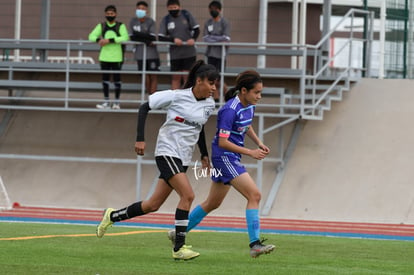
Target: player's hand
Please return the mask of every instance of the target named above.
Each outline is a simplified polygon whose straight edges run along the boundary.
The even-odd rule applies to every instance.
[[[209,175],[211,167],[210,161],[208,156],[205,156],[201,158],[201,160],[202,170],[207,169],[207,172]]]
[[[268,154],[267,152],[260,148],[252,150],[250,150],[250,154],[249,155],[253,158],[259,160],[260,160],[264,159],[267,155]]]
[[[190,46],[193,46],[195,44],[195,40],[194,39],[190,39],[186,41],[186,44]]]
[[[109,43],[109,39],[100,39],[98,43],[100,46],[104,46]]]
[[[210,161],[208,156],[205,156],[201,158],[201,162],[202,166],[203,169],[207,168],[210,169],[211,165],[210,166]]]
[[[137,154],[142,156],[143,154],[144,156],[145,148],[145,142],[136,142],[135,145],[135,151]]]
[[[259,148],[263,150],[265,152],[267,153],[265,154],[269,154],[270,153],[270,149],[265,145],[261,143],[260,145],[259,143]]]
[[[184,43],[183,42],[182,40],[178,38],[174,38],[174,44],[178,46],[180,46]]]

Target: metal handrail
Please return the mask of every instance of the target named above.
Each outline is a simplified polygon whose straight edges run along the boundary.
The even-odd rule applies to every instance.
[[[363,14],[372,16],[372,12],[361,10],[351,9],[337,25],[330,31],[315,45],[299,45],[279,43],[260,44],[256,43],[215,43],[210,45],[220,45],[223,49],[227,46],[234,47],[255,47],[258,55],[264,53],[277,54],[277,52],[269,50],[270,47],[292,49],[292,55],[298,56],[303,60],[299,69],[300,74],[293,76],[283,75],[284,78],[295,78],[299,80],[299,103],[287,103],[273,104],[280,108],[289,108],[296,112],[280,114],[255,113],[259,120],[257,132],[261,139],[267,134],[279,129],[288,124],[301,119],[318,119],[317,111],[323,101],[328,98],[336,85],[341,81],[345,80],[349,86],[349,76],[351,69],[366,70],[366,68],[352,68],[350,58],[347,67],[331,83],[330,87],[320,94],[316,94],[317,82],[329,68],[328,64],[336,58],[338,54],[334,55],[327,60],[329,61],[318,69],[315,65],[321,61],[320,53],[322,45],[327,42],[341,23],[348,18],[352,18],[356,14]],[[154,165],[154,161],[139,157],[135,160],[131,159],[115,159],[60,156],[31,156],[11,154],[0,154],[0,158],[31,159],[94,162],[109,162],[133,164],[137,164],[137,199],[140,199],[142,165]],[[68,61],[65,67],[59,71],[66,73],[65,86],[64,108],[60,107],[45,107],[0,105],[0,109],[23,109],[44,110],[87,111],[102,111],[94,109],[69,107],[69,101],[82,101],[82,99],[69,99],[69,90],[70,73],[101,73],[101,70],[72,70]],[[46,42],[65,46],[50,47],[49,50],[65,50],[69,61],[71,50],[98,50],[97,44],[81,40],[50,40]],[[14,42],[15,46],[26,47],[26,43],[32,43],[43,46],[44,41],[25,39],[27,40],[0,39],[0,48],[6,44],[11,46]],[[257,169],[257,184],[261,188],[262,182],[263,161],[258,161],[254,163],[250,163],[246,166]],[[144,97],[146,68],[141,71],[122,71],[122,73],[142,73],[141,90],[141,100],[135,100],[134,103],[142,101]],[[284,149],[279,147],[279,156],[275,158],[269,158],[264,161],[284,163]],[[269,117],[281,118],[281,121],[265,129],[264,119]],[[314,56],[314,69],[311,74],[307,72],[307,56]],[[353,36],[353,30],[351,30],[349,41],[350,52],[352,53],[352,42],[358,39]],[[222,72],[221,77],[222,85],[225,76],[234,76],[238,73]],[[162,75],[174,73],[161,71],[150,73]],[[312,96],[312,105],[306,102],[308,94]],[[208,46],[210,43],[197,42],[196,46]],[[167,46],[171,43],[163,42],[155,42],[161,46]],[[306,85],[309,80],[312,84],[312,88],[307,90]],[[123,110],[121,112],[136,112],[136,109]],[[126,44],[133,45],[140,42],[127,42]],[[14,68],[16,72],[25,68]],[[30,68],[31,71],[43,70]],[[340,51],[346,50],[345,45]],[[271,78],[273,75],[263,75]],[[10,99],[17,99],[13,97],[6,97]],[[221,67],[224,68],[224,59]],[[283,139],[282,133],[279,138]],[[280,146],[284,146],[282,141]]]
[[[367,72],[369,77],[369,55],[366,56],[367,60],[366,64],[368,68],[358,68],[352,67],[352,50],[353,42],[358,41],[370,44],[372,39],[373,25],[369,23],[369,28],[367,38],[360,39],[354,37],[353,19],[356,14],[360,14],[370,16],[370,20],[373,21],[373,12],[356,9],[350,9],[334,27],[315,45],[307,45],[307,48],[314,50],[315,54],[313,59],[314,61],[314,68],[312,73],[305,75],[301,82],[301,87],[300,85],[302,103],[305,103],[306,91],[306,82],[310,81],[312,86],[313,87],[309,88],[311,97],[312,104],[303,104],[303,108],[301,110],[301,117],[308,119],[321,119],[321,114],[316,114],[324,100],[329,100],[329,96],[338,84],[340,82],[345,80],[346,83],[345,88],[349,88],[349,79],[351,70],[363,71]],[[341,24],[350,18],[352,19],[349,39],[337,51],[337,52],[325,60],[325,64],[323,64],[319,67],[315,64],[320,64],[322,60],[321,56],[317,56],[316,53],[320,52],[323,45],[331,39],[332,35],[336,32]],[[349,49],[349,55],[347,67],[343,69],[343,72],[337,74],[336,78],[330,82],[330,86],[322,93],[317,94],[316,92],[318,83],[321,77],[325,75],[329,69],[329,64],[334,61],[337,57],[347,49]],[[308,114],[310,110],[311,115]]]
[[[65,98],[69,100],[70,89],[70,79],[71,73],[85,73],[100,74],[102,73],[97,64],[95,69],[91,68],[90,64],[76,64],[76,70],[73,63],[68,61],[72,58],[73,51],[76,51],[77,55],[84,57],[83,50],[94,51],[98,51],[99,47],[96,44],[86,40],[47,40],[25,39],[18,40],[12,39],[0,39],[0,48],[5,47],[14,47],[17,49],[32,49],[33,52],[38,49],[45,50],[59,50],[65,52],[67,62],[63,64],[43,62],[40,61],[28,63],[20,63],[16,61],[4,65],[2,69],[0,65],[0,71],[9,71],[9,80],[12,80],[13,72],[22,72],[26,71],[35,72],[56,72],[65,73],[64,86],[65,94]],[[265,45],[257,43],[243,43],[239,42],[223,43],[213,43],[197,42],[195,46],[200,47],[211,45],[224,47],[223,49],[230,46],[230,54],[232,49],[237,50],[236,55],[242,54],[253,55],[263,54],[272,55],[278,55],[281,53],[276,50],[282,50],[283,54],[281,55],[286,55],[286,50],[289,54],[296,55],[300,55],[305,46],[282,43],[270,43]],[[140,99],[142,103],[145,98],[145,77],[148,72],[144,66],[142,71],[137,71],[135,63],[132,70],[125,70],[126,64],[122,71],[115,71],[122,74],[134,74],[141,75],[141,94]],[[298,75],[290,75],[282,74],[269,70],[271,68],[265,68],[262,77],[296,78],[301,77]],[[151,71],[151,74],[160,75],[181,75],[186,73],[181,72]],[[224,84],[224,77],[235,77],[238,72],[234,72],[222,71],[220,81]],[[147,45],[140,42],[129,41],[124,43],[131,46],[139,44],[143,44],[145,52]],[[167,47],[173,43],[168,42],[154,42],[158,45]],[[32,67],[37,64],[41,65],[49,63],[50,67]],[[223,89],[224,85],[221,85],[221,99],[220,104],[223,104]],[[69,101],[64,105],[69,107]],[[266,49],[258,49],[263,47],[266,46]],[[222,66],[224,69],[224,57]],[[294,46],[296,50],[291,50]],[[20,65],[16,67],[12,65]]]

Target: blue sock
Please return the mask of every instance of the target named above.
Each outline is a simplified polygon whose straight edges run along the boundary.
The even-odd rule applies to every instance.
[[[191,212],[189,216],[189,222],[187,228],[187,232],[188,232],[199,224],[202,220],[208,213],[205,212],[200,205],[197,205]]]
[[[246,219],[247,227],[250,243],[254,242],[259,240],[260,234],[260,222],[258,209],[246,209]]]

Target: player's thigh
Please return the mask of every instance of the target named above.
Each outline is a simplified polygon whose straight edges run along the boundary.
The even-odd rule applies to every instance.
[[[230,182],[233,187],[247,199],[259,199],[260,201],[260,192],[251,176],[247,172],[240,175],[235,178]]]
[[[168,185],[164,179],[159,178],[155,189],[149,200],[153,201],[160,205],[166,200],[171,193],[173,189],[172,188],[170,185]]]
[[[181,198],[185,197],[191,199],[195,198],[194,197],[193,189],[192,188],[189,180],[186,174],[184,173],[180,173],[176,174],[167,181],[171,185]]]

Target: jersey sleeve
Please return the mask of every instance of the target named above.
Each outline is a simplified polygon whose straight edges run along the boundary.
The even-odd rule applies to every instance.
[[[199,24],[194,17],[189,11],[188,13],[190,28],[194,30],[195,29],[199,28],[200,26]]]
[[[232,109],[227,108],[220,111],[219,114],[218,123],[217,127],[219,131],[219,136],[222,137],[226,137],[230,136],[230,132],[232,131],[234,120],[235,122],[236,115],[235,111]]]
[[[151,35],[155,37],[156,39],[156,25],[155,21],[151,18],[150,20],[149,33]]]
[[[118,43],[125,42],[129,40],[129,37],[127,28],[125,24],[121,24],[119,28],[120,37],[119,35],[119,37],[115,37],[115,41]]]
[[[149,96],[149,107],[154,110],[155,109],[167,109],[173,102],[176,94],[177,93],[172,90],[167,90],[163,91],[160,91],[153,94]]]
[[[132,35],[134,31],[133,27],[134,27],[135,22],[134,18],[131,18],[131,19],[128,26],[128,32],[129,36],[133,36]]]
[[[159,26],[159,30],[158,35],[161,36],[166,37],[168,34],[166,27],[166,24],[167,16],[164,16]]]
[[[231,34],[230,36],[231,30],[231,23],[227,20],[224,18],[222,18],[223,22],[223,35],[226,39],[226,41],[230,41],[231,39]]]
[[[204,25],[203,32],[203,37],[208,35],[209,34],[208,27],[209,23],[210,25],[210,20],[207,20]]]
[[[93,30],[92,30],[88,36],[88,40],[92,42],[97,42],[98,38],[100,38],[100,37],[102,33],[102,29],[101,24],[97,24]]]

